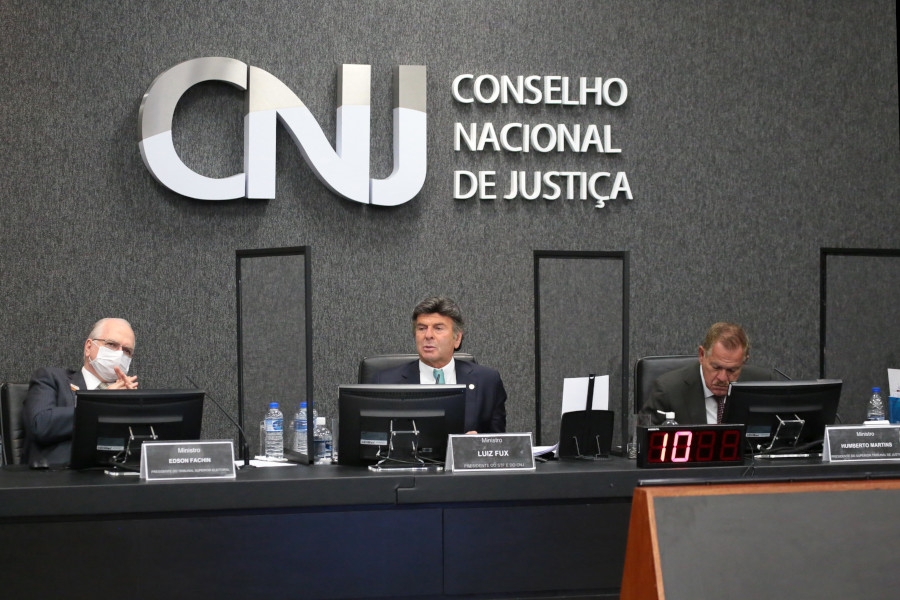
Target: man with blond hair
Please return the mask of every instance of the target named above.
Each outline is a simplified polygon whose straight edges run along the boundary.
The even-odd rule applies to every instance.
[[[709,327],[703,342],[699,347],[699,365],[691,365],[671,371],[662,375],[653,383],[650,397],[641,412],[650,415],[652,422],[659,425],[664,417],[657,411],[674,412],[676,421],[680,424],[704,424],[721,422],[725,400],[730,382],[772,380],[771,371],[745,364],[749,357],[750,341],[744,329],[736,323],[718,322]]]
[[[95,324],[83,345],[83,366],[79,369],[65,369],[53,367],[40,368],[32,376],[22,415],[25,434],[25,462],[34,467],[67,464],[70,458],[74,419],[75,395],[77,390],[110,389],[134,389],[138,386],[137,377],[127,375],[134,351],[135,335],[127,320],[116,318],[104,318]]]

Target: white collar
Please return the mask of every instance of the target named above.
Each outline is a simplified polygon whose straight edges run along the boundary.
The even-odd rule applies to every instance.
[[[701,384],[703,388],[704,392],[704,398],[714,398],[715,396],[706,385],[702,369],[702,364],[700,367],[700,374]]]
[[[434,368],[426,364],[420,359],[419,364],[420,383],[428,383],[433,384],[435,383]],[[451,361],[441,368],[444,374],[444,379],[445,383],[456,383],[456,378],[455,359],[451,357]]]
[[[82,367],[82,374],[84,378],[87,390],[92,390],[97,389],[102,382],[99,378],[89,371],[86,367]]]

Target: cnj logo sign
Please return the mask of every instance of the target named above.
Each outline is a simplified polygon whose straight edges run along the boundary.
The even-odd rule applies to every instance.
[[[186,61],[164,72],[155,79],[142,99],[139,117],[140,151],[145,165],[159,182],[175,192],[191,198],[206,200],[223,200],[243,198],[275,199],[276,175],[275,163],[276,121],[287,128],[306,161],[321,181],[336,194],[353,201],[383,206],[404,204],[416,195],[424,183],[426,172],[426,66],[399,66],[394,68],[393,127],[394,170],[386,179],[371,179],[369,170],[371,69],[369,65],[343,65],[339,73],[336,127],[336,148],[332,148],[308,108],[285,84],[266,71],[231,58],[207,57]],[[206,177],[190,169],[180,160],[173,145],[172,120],[178,100],[192,85],[207,81],[224,81],[246,91],[246,111],[244,125],[244,172],[221,179]]]

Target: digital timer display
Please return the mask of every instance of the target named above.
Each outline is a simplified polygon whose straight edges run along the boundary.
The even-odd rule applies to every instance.
[[[647,468],[714,466],[742,464],[745,446],[745,425],[687,425],[685,426],[654,426],[637,428],[638,457],[637,461],[638,467]]]

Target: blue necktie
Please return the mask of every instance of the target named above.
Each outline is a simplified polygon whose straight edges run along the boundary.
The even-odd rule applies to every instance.
[[[436,384],[443,384],[445,383],[443,370],[441,369],[433,369],[433,372]]]

